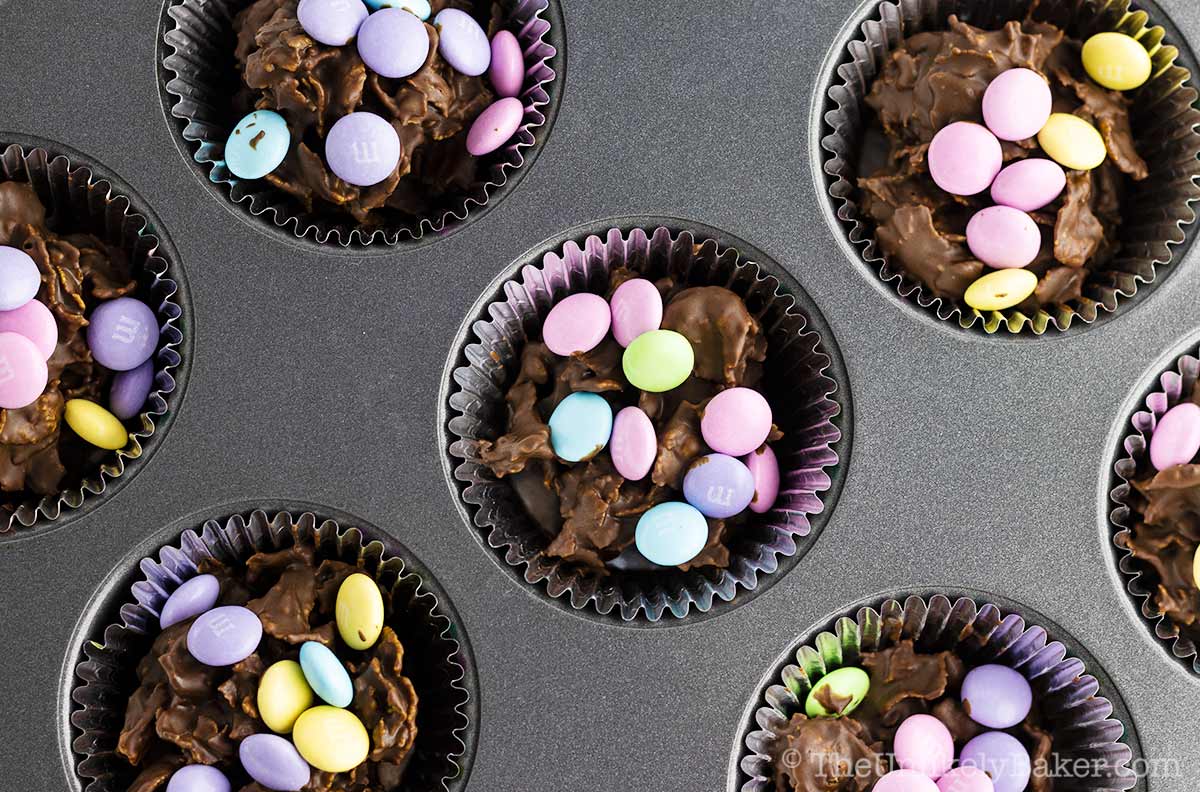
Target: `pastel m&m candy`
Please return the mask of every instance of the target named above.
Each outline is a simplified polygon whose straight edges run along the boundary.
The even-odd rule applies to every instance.
[[[964,678],[961,689],[961,697],[964,709],[975,722],[992,729],[1005,729],[1017,725],[1027,717],[1032,707],[1033,693],[1029,683],[1021,673],[1007,666],[991,664],[972,669]]]
[[[291,660],[282,660],[271,665],[260,678],[256,701],[261,718],[271,731],[286,735],[292,731],[296,719],[314,703],[314,694],[298,662]]]
[[[231,173],[240,179],[259,179],[276,170],[285,159],[291,144],[291,135],[285,119],[279,114],[270,110],[256,110],[247,115],[237,124],[227,140],[225,148],[225,162]]]
[[[1130,36],[1115,32],[1103,32],[1090,37],[1082,48],[1082,59],[1085,70],[1092,79],[1106,88],[1119,91],[1131,90],[1140,87],[1149,79],[1152,69],[1151,57],[1143,45]]]
[[[70,399],[65,403],[64,418],[69,427],[81,438],[94,446],[108,450],[120,450],[128,443],[129,435],[123,424],[111,413],[99,405],[84,399]]]
[[[705,408],[701,423],[701,431],[705,442],[715,451],[732,456],[742,456],[757,450],[767,439],[772,429],[772,412],[769,404],[762,394],[750,388],[736,387],[721,392],[711,399]]]
[[[419,71],[426,61],[430,45],[428,32],[423,22],[414,14],[399,8],[386,8],[370,15],[362,25],[358,32],[357,48],[360,56],[367,67],[381,76],[389,78],[405,78]]]
[[[0,332],[0,409],[21,409],[33,403],[42,395],[48,381],[48,371],[46,360],[34,342],[19,333],[9,332]]]
[[[126,371],[136,368],[151,357],[157,347],[159,339],[159,328],[154,312],[144,303],[131,297],[122,297],[102,303],[96,308],[89,319],[87,335],[88,346],[97,362],[114,371]]]
[[[458,71],[469,76],[479,76],[489,69],[491,58],[491,46],[484,30],[470,14],[455,8],[445,8],[434,17],[434,24],[439,30],[439,52],[450,65]]]
[[[937,787],[933,780],[921,773],[906,769],[900,769],[891,772],[881,778],[874,787],[872,792],[939,792]]]
[[[703,550],[708,538],[708,526],[704,515],[688,503],[668,502],[657,505],[645,512],[638,521],[635,532],[635,543],[638,550],[646,559],[661,566],[677,566],[692,560]]]
[[[220,595],[220,585],[218,579],[210,574],[202,574],[191,578],[179,586],[168,598],[161,611],[159,619],[161,628],[165,629],[173,625],[197,616],[215,607]]]
[[[313,641],[309,641],[300,646],[299,661],[305,678],[314,693],[333,707],[347,707],[353,699],[353,685],[348,673],[336,655],[326,645]]]
[[[383,629],[385,614],[384,602],[378,586],[373,579],[362,573],[356,573],[347,577],[339,588],[335,604],[335,620],[340,636],[351,649],[366,650],[375,644]]]
[[[14,332],[27,338],[33,342],[45,359],[50,359],[58,345],[58,332],[57,321],[48,307],[39,300],[33,299],[19,308],[0,312],[0,332]]]
[[[1152,465],[1160,471],[1176,466],[1190,463],[1200,451],[1200,406],[1190,402],[1184,402],[1168,410],[1159,420],[1151,438],[1149,451]]]
[[[1193,583],[1200,589],[1200,546],[1198,546],[1193,561]]]
[[[277,735],[260,733],[247,736],[238,746],[238,757],[243,768],[252,779],[265,788],[282,792],[297,792],[309,783],[311,772],[309,765],[290,741]]]
[[[968,742],[961,750],[959,762],[962,767],[976,767],[991,776],[995,792],[1024,792],[1028,786],[1032,771],[1031,761],[1027,750],[1016,738],[1004,732],[992,731],[979,735]]]
[[[1038,280],[1036,274],[1024,269],[1000,269],[982,276],[969,286],[964,295],[964,301],[967,305],[980,311],[1001,311],[1018,305],[1031,295],[1037,287]]]
[[[1069,170],[1091,170],[1103,163],[1107,155],[1107,151],[1103,138],[1093,125],[1079,117],[1064,113],[1053,113],[1038,135],[1038,142],[1047,155]]]
[[[1002,148],[996,136],[985,127],[971,122],[956,122],[945,127],[936,134],[931,143],[927,155],[930,174],[940,188],[952,194],[966,196],[975,195],[988,189],[1001,169],[1003,162]]]
[[[483,156],[500,148],[517,132],[524,114],[524,107],[518,99],[509,97],[499,99],[483,111],[476,119],[469,130],[466,144],[468,152],[474,156]]]
[[[347,710],[329,706],[317,706],[304,712],[296,721],[293,731],[293,741],[302,758],[318,770],[330,773],[347,772],[357,767],[366,760],[370,747],[370,741],[366,729],[356,715]]]
[[[1052,112],[1052,94],[1047,81],[1035,71],[1023,68],[1014,68],[1001,73],[990,83],[984,94],[982,109],[986,125],[997,138],[1008,141],[1016,141],[1032,138],[1041,130]]]
[[[1052,160],[1041,158],[1028,158],[1014,163],[1002,169],[991,186],[991,197],[995,203],[1026,212],[1033,212],[1043,208],[1056,200],[1066,187],[1066,175],[1062,167]]]
[[[1041,248],[1042,239],[1041,232],[1034,220],[1025,212],[1007,206],[999,205],[985,208],[976,213],[967,224],[966,234],[968,245],[973,254],[988,266],[998,269],[1020,268],[1027,266],[1035,260]]]
[[[390,123],[378,115],[367,112],[354,112],[340,118],[329,131],[325,143],[325,157],[331,171],[339,178],[351,185],[363,187],[372,186],[390,177],[396,169],[401,155],[399,135]]]
[[[693,348],[687,338],[675,331],[658,329],[641,334],[627,347],[622,359],[623,372],[633,386],[648,392],[659,393],[669,391],[683,384],[692,373],[695,360]]]
[[[664,309],[662,298],[657,288],[649,280],[638,278],[623,282],[614,292],[610,300],[612,319],[612,331],[617,343],[626,348],[640,335],[658,329],[661,325]]]
[[[384,8],[397,8],[407,10],[421,20],[427,20],[432,13],[432,9],[428,0],[365,0],[367,6],[374,12]]]
[[[242,606],[224,606],[207,611],[199,616],[190,626],[187,637],[187,649],[196,660],[206,665],[217,667],[231,666],[246,658],[256,650],[262,637],[262,624],[257,614]]]
[[[806,699],[805,708],[806,715],[811,718],[849,715],[858,707],[868,694],[870,686],[870,676],[860,668],[848,666],[832,671],[819,679],[810,691]]]
[[[588,293],[578,293],[567,296],[553,307],[547,316],[542,327],[543,340],[549,349],[557,355],[568,356],[577,352],[588,352],[600,344],[608,333],[611,321],[611,315],[608,303],[600,296]]]
[[[152,358],[134,369],[118,373],[114,376],[109,395],[109,407],[114,416],[122,420],[127,420],[139,414],[146,403],[154,382],[154,366]]]
[[[991,777],[984,771],[974,767],[959,767],[952,770],[938,779],[937,784],[939,792],[994,792],[994,787]]]
[[[548,422],[551,435],[551,444],[556,455],[567,462],[577,462],[590,459],[606,447],[611,435],[613,420],[612,410],[607,401],[597,393],[575,392],[563,399],[554,410]]]
[[[621,476],[630,481],[639,481],[649,474],[657,455],[657,436],[652,422],[643,410],[634,405],[621,410],[614,420],[609,447],[614,467]]]
[[[354,38],[359,28],[368,17],[368,10],[361,0],[301,0],[297,9],[297,18],[304,32],[320,43],[331,46],[343,46]]]
[[[166,788],[166,792],[230,792],[231,784],[227,777],[217,768],[209,765],[196,764],[182,767],[172,774]]]
[[[732,517],[744,511],[754,496],[754,479],[748,468],[740,461],[730,456],[718,453],[705,455],[694,462],[685,475],[683,483],[684,498],[708,518],[723,519]]]
[[[23,306],[35,298],[41,284],[40,272],[34,260],[21,249],[9,246],[0,246],[0,311],[11,311]]]
[[[501,30],[494,35],[491,42],[491,61],[488,71],[489,78],[498,96],[503,97],[515,97],[519,95],[523,84],[525,71],[523,54],[520,43],[514,34],[506,30]]]
[[[766,513],[770,511],[778,497],[781,476],[778,460],[773,450],[767,445],[763,445],[742,459],[751,473],[754,481],[754,495],[749,506],[750,510],[756,513]]]
[[[939,720],[931,715],[917,714],[909,717],[901,724],[894,737],[894,752],[898,765],[902,768],[916,771],[934,780],[938,779],[951,769],[955,759],[954,739],[948,728]]]

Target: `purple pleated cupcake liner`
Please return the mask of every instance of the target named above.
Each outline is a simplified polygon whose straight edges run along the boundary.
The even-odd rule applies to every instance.
[[[70,693],[73,765],[87,792],[125,792],[135,772],[115,751],[129,698],[138,685],[134,671],[160,630],[157,620],[164,602],[179,585],[197,574],[199,561],[210,557],[233,567],[258,552],[273,552],[301,544],[315,545],[318,560],[336,559],[356,566],[383,586],[388,614],[386,623],[396,631],[404,646],[405,673],[418,693],[418,736],[404,772],[405,789],[446,790],[464,778],[478,726],[467,714],[468,704],[477,697],[467,685],[466,660],[459,639],[465,632],[437,586],[414,569],[421,568],[378,529],[345,527],[307,511],[294,518],[286,511],[271,516],[260,510],[224,521],[208,520],[199,531],[185,531],[179,540],[137,563],[142,575],[131,587],[132,599],[119,607],[119,621],[97,628],[80,648],[82,658],[75,669],[74,685]]]
[[[1163,372],[1156,378],[1160,386],[1145,397],[1145,409],[1136,411],[1129,420],[1134,431],[1125,435],[1120,446],[1124,453],[1113,467],[1116,484],[1110,491],[1110,498],[1118,506],[1110,512],[1110,523],[1118,568],[1127,590],[1145,623],[1165,649],[1195,674],[1200,675],[1200,651],[1195,642],[1180,633],[1179,628],[1164,614],[1155,609],[1152,598],[1156,592],[1157,576],[1151,567],[1133,556],[1125,545],[1138,518],[1131,510],[1132,482],[1138,475],[1152,470],[1149,459],[1149,442],[1159,419],[1169,409],[1187,398],[1200,378],[1200,358],[1190,354],[1179,357],[1173,368]]]
[[[380,227],[360,227],[350,218],[338,221],[303,211],[304,207],[265,180],[240,180],[225,165],[224,147],[237,121],[231,102],[236,77],[234,19],[250,0],[174,0],[165,8],[161,78],[170,101],[169,113],[176,119],[187,150],[219,192],[251,216],[301,238],[345,248],[396,244],[450,231],[473,211],[483,209],[514,177],[514,172],[524,166],[547,123],[546,106],[551,104],[557,75],[552,65],[558,51],[546,40],[551,31],[551,0],[504,0],[501,5],[510,9],[505,27],[516,35],[523,49],[526,67],[525,85],[519,97],[525,106],[522,124],[506,146],[484,157],[479,179],[455,206],[437,215]]]
[[[780,280],[735,250],[687,231],[677,233],[661,228],[610,229],[603,235],[565,243],[560,252],[547,253],[539,264],[522,265],[518,276],[505,282],[456,354],[449,399],[449,454],[459,462],[453,476],[466,511],[491,547],[502,551],[506,564],[524,570],[524,581],[542,587],[551,598],[565,597],[574,610],[592,609],[604,616],[616,611],[621,620],[658,622],[665,614],[682,619],[691,611],[708,612],[716,600],[732,601],[740,589],[755,590],[762,576],[776,572],[780,559],[795,556],[813,528],[809,518],[824,510],[822,495],[831,487],[830,470],[840,463],[834,445],[843,435],[833,421],[842,407],[833,397],[840,387],[828,374],[831,362],[820,337]],[[515,374],[523,347],[539,330],[552,305],[573,292],[605,292],[611,270],[625,266],[653,280],[670,274],[686,285],[719,285],[738,293],[762,325],[769,344],[763,385],[785,439],[774,446],[782,473],[779,499],[769,513],[755,516],[731,547],[728,569],[664,570],[598,574],[544,554],[550,540],[526,511],[508,480],[498,478],[479,460],[479,440],[492,440],[506,431],[505,390]]]
[[[858,206],[858,159],[872,115],[864,99],[890,55],[909,35],[944,28],[951,13],[978,27],[997,28],[1007,21],[1024,18],[1032,0],[883,0],[847,47],[827,95],[821,144],[826,154],[824,170],[828,177],[827,193],[849,240],[864,262],[905,301],[910,301],[941,320],[993,334],[1003,327],[1012,333],[1043,334],[1050,328],[1066,332],[1077,319],[1085,326],[1117,311],[1122,301],[1135,297],[1140,285],[1153,283],[1159,275],[1156,269],[1172,264],[1175,248],[1187,240],[1187,229],[1197,218],[1192,205],[1200,195],[1200,112],[1193,107],[1200,95],[1190,86],[1191,72],[1176,63],[1179,49],[1163,42],[1167,31],[1152,24],[1146,12],[1132,9],[1129,0],[1076,0],[1039,4],[1038,18],[1048,18],[1079,39],[1104,31],[1120,31],[1140,40],[1152,54],[1153,71],[1149,83],[1131,94],[1134,136],[1151,172],[1148,178],[1135,184],[1123,201],[1125,219],[1120,230],[1121,249],[1107,270],[1092,272],[1080,299],[1037,311],[1031,316],[1016,309],[985,312],[936,296],[897,263],[893,264],[877,245],[874,226]]]
[[[892,598],[837,618],[832,627],[797,646],[793,659],[757,695],[753,721],[742,742],[737,787],[743,792],[777,792],[774,779],[778,743],[792,715],[803,711],[808,692],[821,677],[840,667],[860,665],[862,653],[884,650],[903,640],[913,640],[918,652],[954,651],[971,665],[1002,664],[1018,670],[1029,680],[1045,717],[1047,729],[1053,737],[1055,757],[1069,761],[1066,767],[1088,767],[1087,776],[1053,779],[1056,792],[1126,792],[1139,781],[1130,767],[1134,750],[1124,741],[1127,727],[1113,716],[1114,704],[1099,695],[1100,682],[1087,672],[1083,660],[1068,656],[1068,649],[1041,627],[1029,625],[1021,615],[1006,612],[998,605],[938,594],[926,597]]]
[[[59,233],[90,232],[128,255],[132,271],[140,283],[136,296],[154,309],[160,325],[160,341],[155,356],[155,379],[144,410],[134,419],[139,428],[131,433],[127,447],[107,454],[97,470],[85,474],[79,485],[44,497],[31,496],[17,506],[0,525],[0,538],[27,535],[33,530],[50,525],[69,512],[106,493],[113,481],[125,474],[128,464],[144,455],[145,446],[172,405],[178,402],[177,378],[182,361],[180,349],[184,339],[181,323],[180,287],[176,280],[178,263],[172,263],[147,220],[130,197],[118,193],[109,181],[96,177],[88,167],[40,147],[27,147],[15,143],[6,145],[0,158],[0,180],[29,183],[46,207],[48,224]]]

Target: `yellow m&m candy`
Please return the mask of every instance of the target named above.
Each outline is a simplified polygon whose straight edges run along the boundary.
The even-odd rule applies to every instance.
[[[377,583],[365,574],[356,573],[346,578],[338,590],[335,608],[335,620],[340,636],[351,649],[361,650],[368,649],[375,644],[382,630],[384,619],[384,604]]]
[[[298,662],[291,660],[284,660],[271,665],[261,677],[257,694],[257,704],[260,716],[268,727],[276,733],[286,734],[291,732],[296,721],[313,704],[314,695]]]
[[[370,746],[369,736],[362,722],[350,711],[336,707],[323,705],[306,710],[295,722],[293,733],[294,745],[304,760],[317,769],[332,773],[348,772],[359,766],[367,757]]]
[[[64,416],[67,423],[74,432],[90,444],[108,450],[119,450],[125,447],[130,436],[121,421],[101,406],[85,399],[71,399],[66,402]]]
[[[1194,581],[1197,587],[1200,588],[1200,547],[1198,547],[1194,558],[1193,567],[1193,573]]]
[[[1038,283],[1037,275],[1025,269],[1000,269],[983,276],[974,282],[965,292],[964,299],[968,306],[981,311],[1000,311],[1016,306],[1032,294]]]
[[[1150,54],[1138,41],[1125,34],[1113,32],[1104,32],[1092,36],[1082,47],[1082,59],[1085,70],[1094,81],[1111,90],[1124,91],[1138,88],[1149,79],[1152,69]]]
[[[1062,113],[1054,113],[1038,135],[1038,142],[1047,155],[1069,170],[1091,170],[1103,163],[1107,155],[1107,151],[1103,138],[1093,125],[1074,115]]]

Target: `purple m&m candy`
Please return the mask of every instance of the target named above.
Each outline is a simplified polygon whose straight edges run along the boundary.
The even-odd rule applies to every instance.
[[[966,233],[969,248],[976,257],[989,266],[998,269],[1020,268],[1028,265],[1036,259],[1041,247],[1042,239],[1041,232],[1034,220],[1025,212],[1006,206],[992,206],[981,210],[972,217],[967,226]]]
[[[297,16],[303,30],[316,41],[331,46],[342,46],[352,40],[368,15],[368,10],[361,0],[301,0],[297,10]]]
[[[600,296],[588,293],[578,293],[566,297],[554,306],[543,323],[543,339],[549,349],[557,355],[568,356],[574,353],[590,351],[603,341],[609,330],[611,319],[608,303]]]
[[[754,480],[755,493],[749,507],[754,513],[765,513],[770,511],[778,497],[781,476],[777,458],[773,450],[766,444],[743,458],[743,462],[749,470]]]
[[[239,746],[239,760],[248,775],[265,788],[282,792],[298,792],[309,782],[311,773],[310,767],[290,741],[277,735],[261,733],[246,737]]]
[[[993,779],[994,792],[1024,792],[1028,786],[1032,771],[1031,762],[1028,752],[1016,738],[1006,733],[993,731],[979,735],[967,743],[960,753],[959,762],[962,767],[972,767],[982,770]]]
[[[202,574],[187,580],[169,596],[160,613],[160,627],[165,629],[173,625],[202,614],[212,609],[217,603],[220,592],[220,583],[214,575]]]
[[[1052,112],[1052,95],[1047,81],[1037,72],[1023,68],[1014,68],[1003,72],[992,81],[985,92],[982,105],[983,114],[986,125],[999,139],[1009,141],[1024,140],[1036,136],[1046,124]]]
[[[653,466],[657,453],[657,437],[653,424],[644,411],[637,407],[631,406],[621,410],[615,418],[609,444],[610,453],[615,468],[620,475],[630,481],[638,481],[648,475]]]
[[[19,308],[7,311],[0,311],[0,332],[15,332],[31,340],[47,360],[54,352],[58,343],[58,327],[54,316],[48,307],[34,298]]]
[[[32,404],[42,395],[48,381],[48,371],[46,361],[35,344],[23,335],[11,332],[0,332],[0,409],[20,409]]]
[[[772,414],[770,406],[762,394],[749,388],[737,387],[723,391],[713,398],[705,408],[701,423],[701,429],[704,441],[715,451],[732,456],[742,456],[757,450],[766,440],[770,433],[772,425]]]
[[[111,385],[109,396],[109,411],[122,420],[126,420],[140,413],[146,402],[154,382],[154,364],[152,358],[134,369],[116,374]]]
[[[35,298],[41,284],[40,273],[36,264],[30,256],[22,250],[9,246],[0,246],[0,311],[10,311],[21,307]]]
[[[357,45],[359,54],[366,66],[381,76],[391,78],[405,78],[419,71],[426,61],[429,50],[429,35],[424,23],[409,11],[399,8],[386,8],[370,15],[359,29]]]
[[[491,58],[491,46],[483,29],[471,15],[458,9],[445,8],[434,17],[434,24],[439,30],[439,52],[448,63],[458,71],[469,76],[479,76],[489,69]]]
[[[956,122],[945,127],[936,134],[931,143],[927,155],[928,164],[931,176],[940,188],[952,194],[966,196],[975,195],[989,188],[1002,167],[1003,161],[1002,149],[999,141],[988,129],[978,124],[967,122]]]
[[[87,337],[89,348],[97,362],[114,371],[127,371],[135,368],[150,358],[156,349],[159,339],[159,329],[155,315],[148,306],[135,298],[122,297],[104,303],[97,307],[90,318]]]
[[[937,786],[930,778],[919,772],[907,769],[900,769],[891,772],[881,778],[874,786],[872,792],[938,792]]]
[[[467,142],[468,152],[475,156],[483,156],[503,146],[517,132],[524,114],[524,107],[519,99],[513,98],[503,98],[496,101],[482,112],[473,123],[468,133]]]
[[[1014,163],[1002,169],[991,186],[991,197],[996,203],[1026,212],[1033,212],[1043,208],[1059,197],[1066,185],[1066,175],[1062,167],[1052,160],[1041,158],[1029,158]]]
[[[754,480],[748,468],[740,461],[730,456],[718,453],[704,456],[697,460],[684,476],[683,489],[685,500],[707,517],[723,519],[737,515],[744,511],[754,497]]]
[[[166,792],[230,792],[231,784],[227,777],[217,768],[209,765],[188,765],[176,771],[171,777],[166,788]]]
[[[524,60],[520,43],[514,34],[506,30],[501,30],[494,35],[491,44],[491,62],[488,72],[490,81],[499,97],[517,97],[521,91],[524,79]]]
[[[1021,673],[1007,666],[993,664],[973,668],[965,677],[961,687],[961,697],[964,710],[975,722],[992,729],[1005,729],[1017,725],[1027,717],[1032,707],[1033,694],[1030,684]]]
[[[1177,405],[1166,412],[1159,420],[1150,441],[1150,460],[1155,469],[1161,471],[1177,465],[1190,464],[1200,449],[1200,406],[1190,402],[1186,402]]]
[[[937,786],[940,792],[994,792],[994,786],[990,776],[981,769],[973,767],[960,767],[952,770],[938,779]]]
[[[663,301],[657,288],[649,280],[638,278],[623,282],[614,292],[610,300],[612,319],[612,331],[615,338],[622,347],[628,347],[636,338],[644,333],[659,329],[663,315]]]
[[[192,623],[187,636],[187,649],[196,660],[206,665],[218,667],[234,665],[247,657],[257,649],[262,636],[262,625],[258,616],[247,608],[239,606],[223,606],[204,612]]]
[[[917,771],[935,781],[952,768],[955,757],[954,739],[947,727],[939,720],[931,715],[917,714],[909,717],[901,725],[894,736],[894,752],[897,763],[901,768]]]
[[[371,186],[383,181],[394,173],[400,160],[401,148],[398,134],[390,123],[378,115],[367,112],[353,112],[339,119],[330,130],[325,142],[325,154],[327,163],[335,175],[351,185],[363,187]]]

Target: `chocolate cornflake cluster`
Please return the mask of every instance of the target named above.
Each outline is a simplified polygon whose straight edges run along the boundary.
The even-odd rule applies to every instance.
[[[552,353],[542,341],[530,341],[523,350],[518,375],[507,391],[508,418],[506,433],[492,442],[481,442],[478,456],[498,478],[508,477],[528,512],[550,539],[545,554],[601,572],[634,543],[639,516],[658,504],[680,499],[684,474],[707,450],[699,424],[706,404],[721,391],[737,386],[761,390],[767,342],[760,324],[736,293],[718,286],[687,287],[667,277],[654,282],[666,303],[661,328],[679,333],[691,343],[695,361],[691,376],[679,387],[664,393],[645,392],[630,385],[622,370],[622,348],[611,335],[589,352],[564,357]],[[568,465],[555,456],[547,420],[561,400],[578,391],[603,394],[615,411],[627,406],[639,406],[652,421],[658,441],[657,455],[648,478],[630,482],[616,472],[608,449],[583,462]],[[680,570],[729,566],[729,545],[746,515],[727,520],[707,518],[709,530],[706,546]],[[606,298],[621,284],[640,275],[626,268],[613,270]],[[776,426],[767,440],[774,443],[783,436]]]
[[[309,212],[346,213],[361,225],[379,225],[393,218],[428,217],[455,196],[463,196],[479,179],[480,160],[467,152],[466,139],[471,123],[496,99],[484,75],[472,77],[458,72],[438,52],[438,30],[426,21],[430,42],[429,58],[417,73],[402,79],[388,79],[368,69],[353,46],[331,47],[319,43],[305,33],[297,17],[298,0],[258,0],[237,15],[233,26],[237,36],[236,61],[243,85],[234,102],[239,117],[255,109],[274,110],[286,116],[295,144],[281,166],[265,177],[271,184],[296,198]],[[322,156],[326,136],[335,122],[356,111],[369,111],[389,121],[401,138],[400,165],[392,176],[370,187],[355,187],[330,172]],[[500,4],[459,0],[432,0],[433,15],[446,8],[465,10],[484,22],[489,38],[500,28],[504,17]]]
[[[1149,169],[1134,145],[1129,115],[1129,101],[1122,93],[1102,88],[1086,75],[1081,60],[1082,44],[1052,24],[1030,20],[1009,22],[1001,30],[985,31],[950,16],[948,30],[914,34],[892,52],[866,98],[887,138],[887,164],[858,182],[862,212],[874,222],[880,250],[937,296],[959,302],[968,287],[985,273],[985,265],[972,254],[965,237],[968,220],[992,203],[987,191],[972,197],[954,196],[938,188],[930,176],[926,156],[935,133],[954,121],[982,122],[981,99],[991,80],[1013,67],[1031,69],[1046,77],[1051,87],[1054,113],[1070,113],[1092,123],[1102,136],[1108,155],[1102,165],[1090,171],[1068,171],[1064,194],[1043,209],[1030,213],[1044,237],[1038,257],[1026,268],[1038,277],[1036,289],[1016,310],[1031,311],[1080,298],[1091,275],[1104,269],[1118,255],[1123,196],[1130,182],[1147,179]],[[1006,165],[1038,153],[1038,141],[1001,142]]]
[[[314,769],[305,790],[312,792],[370,792],[398,789],[417,736],[418,695],[403,671],[404,647],[390,626],[384,626],[380,639],[369,651],[355,652],[338,641],[334,606],[341,583],[360,569],[337,560],[316,561],[313,548],[302,544],[285,550],[252,555],[242,568],[229,568],[210,558],[200,563],[200,572],[214,575],[220,582],[220,605],[242,605],[259,616],[264,634],[256,652],[231,667],[210,667],[192,658],[185,641],[194,617],[170,626],[158,635],[136,669],[140,684],[129,701],[116,752],[138,773],[128,792],[153,792],[164,789],[174,771],[186,764],[214,765],[226,773],[240,792],[266,792],[259,784],[250,781],[239,764],[238,744],[252,733],[271,733],[259,716],[256,699],[260,678],[267,668],[281,660],[297,660],[301,644],[313,640],[337,651],[349,670],[355,692],[348,710],[361,720],[371,739],[367,761],[347,773],[328,773]]]

